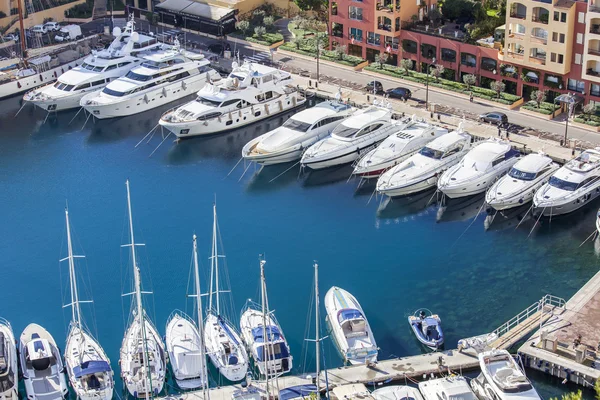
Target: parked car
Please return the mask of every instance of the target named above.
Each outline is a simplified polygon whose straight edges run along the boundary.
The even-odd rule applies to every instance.
[[[32,32],[36,34],[43,34],[47,33],[47,30],[45,26],[41,24],[37,25],[36,25],[32,28]]]
[[[508,123],[508,119],[506,115],[506,114],[499,112],[490,112],[479,115],[479,118],[478,118],[480,122],[485,122],[494,124],[499,125],[503,125]]]
[[[412,95],[410,89],[403,87],[397,87],[395,88],[389,89],[385,92],[387,96],[391,98],[395,98],[405,100],[410,99]]]
[[[5,36],[4,36],[3,40],[6,41],[15,40],[13,41],[18,41],[20,40],[20,36],[17,31],[16,33],[11,33]]]
[[[55,35],[54,40],[59,42],[73,40],[78,40],[82,38],[82,34],[81,27],[77,25],[66,25],[61,28],[59,32]]]
[[[379,81],[371,81],[366,85],[365,90],[369,92],[378,94],[384,92],[383,86],[381,82]]]
[[[59,31],[61,28],[60,24],[57,22],[50,21],[50,22],[45,23],[44,26],[45,27],[47,32],[52,32]]]

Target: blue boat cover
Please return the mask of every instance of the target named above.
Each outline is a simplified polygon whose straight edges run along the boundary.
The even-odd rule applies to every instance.
[[[109,364],[105,361],[87,361],[78,366],[74,367],[73,371],[76,378],[80,378],[83,376],[89,375],[101,372],[110,372],[111,368]]]
[[[343,309],[339,311],[338,312],[338,322],[341,323],[346,320],[356,319],[359,318],[363,319],[364,318],[362,314],[359,310],[347,308],[348,309]]]
[[[236,340],[235,336],[231,331],[225,320],[220,316],[219,315],[218,320],[219,326],[223,329],[229,338],[233,341],[235,345],[239,346],[239,342]]]
[[[279,342],[269,346],[268,350],[273,352],[275,354],[270,354],[269,360],[277,360],[289,357],[290,356],[288,348],[284,342]],[[257,358],[259,362],[263,362],[265,358],[265,345],[256,348]]]
[[[262,326],[258,327],[252,329],[252,334],[255,342],[260,343],[265,342],[264,338],[264,334],[266,331],[267,338],[267,342],[280,340],[282,337],[281,333],[278,327],[273,325],[271,325],[264,328],[264,330]]]
[[[304,399],[309,399],[311,394],[316,393],[317,389],[315,385],[309,384],[304,385],[300,385],[287,388],[281,389],[279,393],[279,399],[281,400]]]

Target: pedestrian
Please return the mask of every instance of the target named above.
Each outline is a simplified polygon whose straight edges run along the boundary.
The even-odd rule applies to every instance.
[[[470,96],[470,101],[472,104],[473,100],[473,94],[471,91]]]

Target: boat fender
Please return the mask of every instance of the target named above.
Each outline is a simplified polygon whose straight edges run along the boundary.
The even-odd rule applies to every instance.
[[[185,82],[186,81],[182,81],[182,86],[183,90],[187,90],[187,86]]]
[[[56,79],[57,77],[57,73],[55,70],[53,74]]]
[[[164,97],[167,97],[167,93],[166,88],[163,87],[163,89],[162,93]]]
[[[296,97],[292,97],[292,100],[293,106],[296,106]]]
[[[268,104],[265,104],[265,111],[268,116],[270,114],[268,106]]]
[[[232,114],[230,110],[229,115],[229,120],[230,120],[234,119],[232,118]]]
[[[17,85],[19,89],[20,88],[22,87],[21,83],[17,81]]]
[[[281,100],[278,101],[278,102],[280,110],[281,112],[283,109],[283,105]]]
[[[238,115],[241,119],[242,115],[242,111],[240,109],[238,112]]]
[[[39,76],[41,81],[43,81],[43,77],[41,73]]]
[[[221,123],[221,116],[219,116],[218,119],[219,123]]]
[[[149,103],[149,100],[147,95],[145,95],[144,98],[145,103]]]

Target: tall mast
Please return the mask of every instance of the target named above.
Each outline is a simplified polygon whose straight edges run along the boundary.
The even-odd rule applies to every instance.
[[[142,301],[140,271],[137,263],[135,247],[134,232],[133,227],[129,180],[126,180],[128,209],[130,233],[131,244],[130,242],[132,258],[134,277],[135,294],[136,298],[137,317],[139,318],[140,326],[142,333],[142,338],[144,346],[143,357],[144,366],[147,372],[149,387],[146,388],[145,396],[147,400],[150,398],[150,393],[152,390],[152,383],[148,359],[148,351],[146,335],[144,315]]]
[[[26,50],[26,37],[24,29],[23,16],[21,4],[21,1],[25,1],[23,0],[17,0],[18,10],[20,29],[20,37],[22,54],[22,58],[26,66],[27,66],[27,62],[26,57],[27,57]]]
[[[319,316],[319,296],[318,273],[318,265],[315,261],[314,265],[315,283],[315,310],[316,344],[316,377],[315,381],[317,393],[320,393],[320,345],[321,337],[320,339]]]
[[[220,301],[219,297],[220,291],[219,285],[218,252],[217,226],[216,202],[213,205],[213,237],[212,244],[211,267],[211,277],[209,305],[209,309],[212,309],[212,303],[213,293],[216,294],[216,312],[218,317],[220,314]],[[214,274],[215,284],[214,290],[213,292],[212,281],[213,276]]]
[[[209,391],[205,389],[208,387],[208,376],[206,367],[205,352],[204,333],[203,318],[201,296],[201,290],[199,272],[197,248],[197,238],[195,234],[193,236],[194,264],[196,299],[198,326],[200,337],[200,348],[202,368],[201,366],[203,383],[202,390],[204,399],[209,400]]]
[[[71,235],[69,217],[68,210],[69,209],[65,208],[65,213],[67,233],[68,249],[69,276],[70,280],[71,298],[72,319],[72,323],[81,330],[81,314],[79,298],[78,293],[77,282],[75,272],[74,257],[72,247]]]
[[[263,358],[265,365],[265,371],[266,381],[265,385],[266,389],[266,398],[270,400],[269,377],[269,363],[268,363],[270,355],[269,353],[268,344],[269,339],[267,335],[267,311],[265,297],[265,283],[264,266],[266,262],[263,258],[260,261],[261,289],[261,304],[263,320]]]

